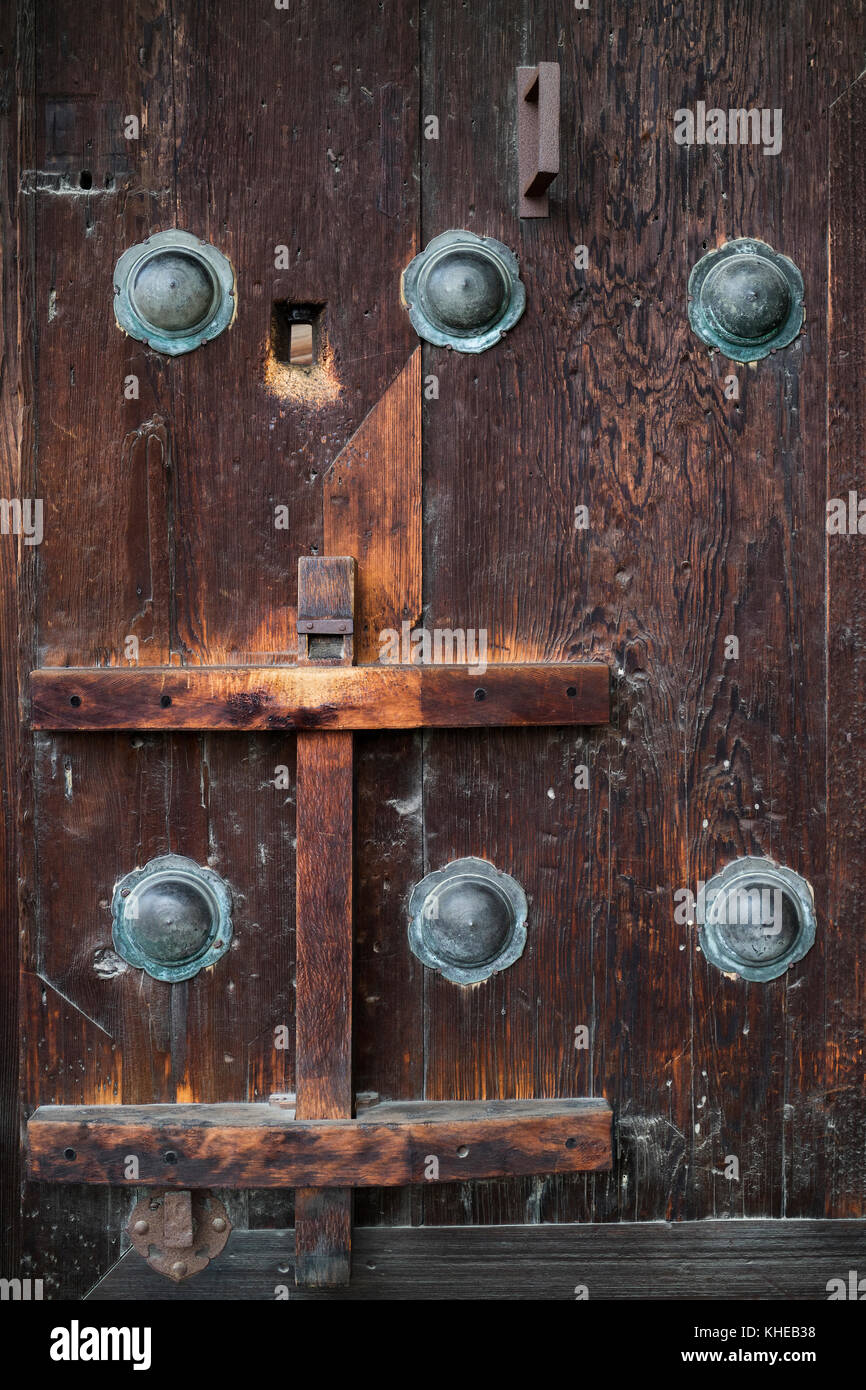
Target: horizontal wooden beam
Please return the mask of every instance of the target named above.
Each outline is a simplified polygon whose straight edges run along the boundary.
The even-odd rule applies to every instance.
[[[292,1301],[568,1301],[589,1298],[588,1312],[609,1301],[629,1301],[621,1323],[634,1334],[634,1302],[733,1300],[759,1302],[801,1301],[826,1302],[832,1289],[838,1297],[863,1298],[850,1290],[864,1272],[864,1220],[753,1219],[585,1222],[526,1225],[355,1227],[352,1287],[333,1291],[291,1289]],[[293,1230],[268,1228],[249,1231],[234,1229],[224,1253],[197,1276],[178,1284],[158,1274],[133,1249],[116,1262],[88,1296],[90,1302],[260,1302],[273,1304],[276,1268],[291,1270],[294,1240]],[[818,1352],[825,1366],[830,1345],[842,1345],[830,1335],[821,1337]],[[802,1338],[785,1346],[815,1349],[815,1340]],[[855,1310],[850,1310],[846,1326],[858,1327]],[[723,1345],[707,1338],[703,1348]],[[786,1322],[808,1323],[806,1315]],[[746,1320],[758,1323],[757,1309]]]
[[[44,668],[31,673],[31,725],[38,729],[87,730],[267,730],[308,729],[359,730],[461,727],[605,724],[610,718],[609,669],[604,663],[490,665],[482,676],[459,665],[338,667],[269,666],[265,667]]]
[[[473,1102],[384,1103],[371,1107],[355,1120],[296,1120],[293,1113],[272,1104],[55,1106],[40,1107],[28,1122],[28,1176],[39,1181],[188,1188],[215,1187],[391,1187],[416,1183],[605,1170],[611,1167],[611,1110],[605,1100],[571,1099]],[[131,1176],[130,1156],[137,1158],[137,1171]]]

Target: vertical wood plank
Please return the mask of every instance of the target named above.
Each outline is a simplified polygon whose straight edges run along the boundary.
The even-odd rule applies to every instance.
[[[296,1042],[297,1113],[299,1118],[344,1118],[352,1114],[351,1051],[352,995],[352,834],[353,766],[351,734],[324,732],[298,735]],[[350,1271],[352,1189],[297,1189],[295,1193],[296,1283],[313,1286],[333,1286],[348,1283]]]
[[[414,624],[421,611],[421,494],[421,349],[417,347],[406,365],[329,468],[324,480],[324,521],[325,553],[329,555],[352,554],[358,562],[358,626],[354,656],[359,665],[379,661],[383,629],[400,632],[403,621]]]
[[[419,205],[416,6],[393,0],[363,0],[349,6],[305,0],[278,9],[259,0],[176,0],[177,224],[217,244],[236,267],[239,312],[231,330],[174,366],[179,388],[174,403],[174,525],[176,537],[177,646],[185,662],[241,663],[292,659],[295,641],[294,583],[284,584],[301,555],[336,553],[323,545],[322,479],[330,464],[408,360],[417,342],[399,299],[399,275],[416,250]],[[323,305],[319,366],[309,373],[278,361],[270,333],[274,303]],[[201,468],[202,440],[211,441],[207,468]],[[288,507],[289,524],[276,525],[278,506]],[[220,99],[213,100],[213,72],[220,72]]]
[[[355,1051],[357,1089],[400,1099],[420,1096],[423,1090],[423,971],[407,949],[404,905],[414,884],[422,877],[422,735],[387,734],[355,739],[357,820],[355,829],[357,852]],[[379,662],[383,630],[402,632],[402,624],[420,619],[422,599],[421,350],[419,346],[327,470],[323,492],[325,552],[354,555],[359,563],[355,658],[360,664]],[[355,1209],[359,1223],[408,1224],[419,1205],[410,1189],[356,1192]],[[397,109],[396,91],[383,89],[383,108]],[[390,157],[392,187],[400,169]]]
[[[866,1208],[866,1069],[863,1062],[866,1027],[866,864],[863,852],[862,817],[866,794],[866,705],[863,698],[866,675],[866,536],[859,533],[828,534],[828,773],[827,806],[829,845],[828,877],[826,1042],[827,1152],[826,1215],[862,1217]],[[864,278],[866,183],[862,154],[866,132],[866,81],[859,79],[830,110],[830,253],[828,498],[842,501],[847,524],[851,492],[856,506],[866,495],[866,465],[863,454],[866,414],[863,385],[866,368],[866,284]]]
[[[23,643],[22,658],[32,652],[32,615],[28,610],[34,551],[13,534],[0,535],[0,1143],[5,1158],[0,1168],[0,1269],[11,1278],[18,1275],[20,1252],[19,1189],[19,1018],[18,954],[19,948],[19,822],[22,810],[29,805],[29,744],[20,726],[18,676],[19,639]],[[32,158],[34,129],[34,33],[32,4],[7,5],[0,15],[0,42],[5,56],[0,77],[0,169],[4,170],[0,206],[0,330],[3,339],[0,366],[0,494],[7,501],[35,495],[31,490],[33,357],[32,318],[32,221],[27,199],[21,194],[21,174]],[[30,563],[23,567],[22,590],[19,595],[19,555]]]
[[[167,477],[170,463],[170,390],[158,358],[116,330],[112,310],[112,270],[120,251],[167,223],[173,194],[173,143],[170,8],[163,0],[145,0],[133,10],[111,0],[98,13],[88,3],[66,13],[38,0],[35,10],[34,134],[20,187],[33,224],[31,251],[23,259],[34,311],[24,333],[35,347],[37,370],[26,396],[39,426],[27,451],[32,469],[26,492],[44,500],[44,540],[32,550],[33,611],[27,613],[23,671],[36,654],[50,665],[80,660],[109,664],[123,661],[125,636],[139,637],[142,655],[169,658]],[[186,798],[188,811],[175,819],[184,852],[207,855],[207,837],[185,836],[200,769],[181,787],[171,784],[184,760],[172,761],[175,740],[159,740],[167,756],[160,760],[144,742],[112,737],[83,741],[33,739],[25,766],[22,969],[22,992],[28,1003],[22,1083],[26,1112],[49,1091],[114,1099],[174,1095],[169,1057],[171,1014],[165,1000],[145,986],[133,1001],[138,976],[112,964],[108,899],[116,870],[127,872],[159,826],[163,849],[171,815]],[[28,1270],[46,1276],[51,1297],[78,1298],[117,1256],[131,1192],[81,1194],[73,1210],[55,1191],[25,1189]],[[130,112],[140,119],[139,140],[126,140],[122,122]],[[124,382],[137,378],[138,398],[124,394]],[[139,791],[145,803],[136,828]]]
[[[353,824],[354,785],[352,733],[324,731],[297,734],[296,905],[296,1111],[298,1118],[346,1118],[353,1114],[352,1072],[353,958]],[[316,1287],[347,1285],[351,1266],[352,1190],[303,1188],[295,1190],[295,1283]],[[299,563],[298,613],[314,618],[355,618],[355,559],[304,557]],[[315,637],[304,639],[304,661],[329,663],[353,664],[354,633],[351,638]]]
[[[297,767],[297,866],[296,1065],[297,1111],[299,1118],[342,1118],[351,1114],[352,826],[352,734],[325,731],[298,734]]]
[[[38,10],[36,163],[29,176],[37,227],[35,301],[38,341],[39,482],[45,510],[38,602],[40,659],[47,664],[124,664],[129,660],[127,638],[137,638],[140,662],[169,660],[171,638],[169,481],[172,467],[172,403],[177,365],[120,332],[113,319],[113,269],[124,249],[174,222],[172,6],[165,0],[146,0],[134,9],[109,0],[102,13],[106,42],[95,39],[93,6],[81,4],[66,14],[40,2]],[[124,137],[127,114],[139,120],[138,139]]]

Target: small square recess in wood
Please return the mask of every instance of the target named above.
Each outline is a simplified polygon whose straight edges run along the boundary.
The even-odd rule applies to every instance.
[[[286,301],[275,301],[272,307],[270,336],[272,353],[275,361],[300,369],[311,369],[321,361],[324,323],[324,304],[297,304]]]

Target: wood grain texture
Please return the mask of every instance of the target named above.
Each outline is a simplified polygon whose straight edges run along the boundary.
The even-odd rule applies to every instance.
[[[435,1191],[425,1205],[425,1221],[605,1220],[824,1214],[824,952],[826,941],[824,498],[826,447],[827,108],[858,72],[865,16],[848,6],[705,0],[674,21],[662,6],[615,3],[564,16],[536,5],[444,2],[426,7],[422,25],[423,110],[441,113],[440,139],[422,145],[423,240],[466,224],[515,248],[527,290],[527,312],[502,345],[474,360],[425,346],[423,372],[440,375],[440,399],[424,403],[425,605],[428,621],[487,628],[497,661],[614,657],[614,728],[579,740],[569,733],[430,733],[424,749],[425,857],[431,869],[463,854],[482,854],[516,876],[530,895],[532,955],[467,999],[436,978],[426,982],[426,1095],[605,1094],[618,1114],[617,1164],[610,1177]],[[765,987],[725,979],[700,957],[694,928],[676,922],[674,896],[742,854],[768,854],[802,873],[815,887],[820,926],[817,946],[787,977]],[[709,354],[687,326],[688,272],[707,248],[741,235],[759,236],[797,261],[807,286],[807,330],[789,349],[746,369]],[[556,56],[562,67],[562,161],[547,219],[519,222],[513,127],[515,66]],[[753,146],[684,147],[673,141],[674,112],[696,102],[783,109],[784,149],[776,158]],[[575,530],[575,505],[589,507],[590,528]],[[575,766],[589,767],[589,789],[574,788]],[[737,376],[739,400],[724,397],[726,376]],[[726,1154],[738,1158],[739,1181],[726,1178]],[[588,269],[575,268],[575,247],[588,248]],[[738,637],[739,659],[726,658],[726,637]],[[590,1047],[574,1047],[578,1026],[588,1028]]]
[[[354,1078],[357,1092],[378,1092],[384,1097],[409,1100],[423,1095],[424,1047],[423,999],[425,970],[407,948],[407,903],[413,887],[424,875],[422,801],[422,733],[359,733],[354,735],[356,771],[356,882]],[[355,1220],[367,1224],[411,1225],[420,1218],[422,1202],[416,1187],[358,1191],[355,1195]]]
[[[298,734],[297,901],[296,954],[296,1061],[297,1111],[299,1119],[337,1120],[352,1114],[353,862],[353,754],[351,733]],[[322,1185],[314,1168],[297,1181],[295,1222],[298,1253],[297,1282],[317,1286],[332,1286],[348,1282],[350,1271],[352,1192],[344,1189],[327,1198],[315,1189]],[[351,1172],[343,1180],[352,1184]]]
[[[828,722],[827,809],[829,832],[827,935],[826,1066],[827,1171],[826,1215],[839,1217],[863,1215],[866,1208],[866,1072],[863,1047],[866,1034],[866,866],[863,850],[862,817],[866,793],[866,705],[866,538],[860,534],[828,534]],[[852,491],[855,505],[866,496],[866,466],[862,457],[866,414],[863,385],[866,368],[866,290],[864,278],[866,182],[861,154],[866,133],[866,82],[861,78],[835,102],[830,112],[830,261],[828,413],[828,499],[842,499],[847,513]]]
[[[29,113],[41,136],[24,189],[39,235],[31,302],[38,310],[39,381],[32,395],[44,445],[29,495],[44,497],[48,527],[40,561],[38,650],[21,663],[122,665],[126,635],[139,638],[141,661],[180,663],[207,660],[283,662],[295,655],[294,571],[298,556],[322,549],[322,474],[408,359],[416,343],[393,286],[417,247],[417,29],[410,14],[388,0],[325,16],[311,0],[286,12],[220,0],[204,16],[192,2],[84,5],[67,17],[42,1],[37,5],[37,101]],[[293,1085],[294,741],[106,737],[39,741],[38,824],[50,838],[34,855],[23,888],[35,912],[25,951],[47,973],[46,1004],[34,1011],[27,1037],[27,1105],[43,1099],[44,1015],[60,1007],[50,982],[56,965],[75,988],[69,1008],[110,1018],[126,1098],[249,1099]],[[240,895],[242,936],[230,970],[172,992],[156,990],[127,972],[114,973],[105,905],[116,875],[168,848],[216,863]],[[165,360],[119,333],[111,320],[111,274],[119,253],[154,230],[187,226],[229,252],[239,279],[239,319],[207,360]],[[80,1295],[113,1257],[126,1215],[115,1197],[94,1191],[80,1196],[74,1258],[58,1261],[54,1232],[67,1230],[71,1217],[48,1188],[29,1202],[28,1241],[36,1268],[55,1270],[65,1297]],[[329,392],[318,399],[274,367],[268,332],[274,300],[324,303]],[[53,1095],[103,1097],[103,1076],[82,1038],[70,1032],[70,1072],[52,1072]],[[251,1193],[228,1199],[233,1223],[291,1220],[291,1193]],[[141,117],[141,140],[125,141],[121,122],[128,111]],[[277,246],[289,246],[289,270],[274,267]],[[123,395],[129,376],[138,378],[138,399]],[[275,527],[277,506],[288,511],[288,528]],[[216,100],[211,76],[218,66],[221,96]]]
[[[212,240],[232,259],[240,288],[235,327],[181,366],[174,410],[177,649],[186,663],[270,660],[294,649],[294,568],[299,555],[325,553],[321,477],[411,355],[414,339],[396,293],[400,272],[417,248],[417,33],[414,6],[370,0],[351,6],[324,6],[311,0],[280,10],[253,0],[221,0],[207,7],[185,0],[175,12],[176,223]],[[324,367],[319,392],[274,362],[269,336],[272,307],[277,302],[323,305]],[[275,528],[275,506],[288,506],[289,525]],[[212,73],[221,73],[219,100],[214,104]],[[200,468],[203,445],[210,455],[207,469]]]
[[[249,0],[218,0],[204,12],[194,0],[148,0],[133,12],[120,0],[108,0],[100,13],[113,51],[94,50],[94,7],[82,4],[68,24],[39,5],[39,165],[33,179],[41,247],[36,287],[40,337],[41,484],[48,517],[40,589],[40,646],[44,663],[123,664],[125,636],[139,636],[142,660],[255,662],[294,654],[294,570],[298,556],[322,549],[322,476],[416,346],[396,294],[387,293],[416,249],[418,182],[412,177],[417,119],[417,34],[410,15],[389,0],[326,13],[310,2],[279,12]],[[111,312],[113,266],[123,249],[171,225],[187,229],[215,244],[232,260],[238,283],[238,315],[232,329],[199,353],[166,360],[118,331]],[[324,304],[331,390],[323,398],[303,393],[286,373],[275,377],[269,340],[272,306],[277,301]],[[369,191],[376,178],[391,189],[385,209],[378,209]],[[125,114],[140,118],[141,139],[124,139]],[[74,518],[85,538],[71,547],[66,522]],[[126,398],[123,383],[136,376],[138,398]],[[221,73],[221,96],[214,101],[211,72]],[[279,506],[288,508],[290,526],[276,526]]]
[[[296,1085],[299,1115],[304,1118],[338,1118],[351,1114],[353,798],[352,734],[328,733],[298,735],[297,761]]]
[[[37,729],[95,730],[400,729],[427,727],[582,724],[606,723],[609,716],[609,672],[603,663],[491,667],[481,676],[465,666],[379,666],[335,668],[327,661],[321,667],[159,668],[80,670],[44,668],[31,674],[31,725]]]
[[[379,660],[382,630],[400,631],[404,621],[414,624],[421,611],[421,400],[421,348],[416,348],[406,365],[329,468],[324,479],[324,547],[327,555],[353,554],[359,563],[358,623],[355,656],[359,665]]]
[[[354,629],[356,609],[356,561],[352,556],[301,557],[299,561],[298,600],[298,665],[326,667],[352,664],[356,650]]]
[[[19,820],[29,789],[29,761],[20,728],[18,656],[20,636],[25,658],[32,645],[28,606],[33,550],[12,533],[0,535],[0,1143],[5,1160],[0,1167],[0,1270],[18,1273],[20,1256],[20,1166],[18,1153],[20,1022],[18,981],[20,860],[19,855]],[[26,199],[21,196],[21,174],[32,158],[33,134],[34,28],[31,6],[7,6],[0,17],[0,45],[5,56],[0,75],[0,168],[3,172],[0,202],[0,433],[0,496],[6,500],[31,497],[33,343],[31,318],[32,224]],[[22,591],[19,596],[19,551],[32,558],[21,577]]]
[[[299,1120],[338,1120],[351,1118],[353,1106],[352,1067],[354,913],[354,765],[352,733],[299,733],[297,741],[298,799],[296,854],[296,1113]],[[350,1282],[353,1201],[350,1175],[346,1186],[327,1193],[311,1178],[295,1184],[296,1283],[303,1286],[336,1287]],[[302,557],[298,564],[298,619],[354,619],[356,608],[356,566],[353,557]],[[319,666],[339,662],[348,670],[355,656],[354,632],[335,641],[326,637]],[[303,639],[299,629],[299,659],[316,664],[317,639]]]
[[[356,1275],[349,1289],[333,1291],[298,1290],[292,1297],[307,1301],[574,1301],[578,1285],[587,1289],[591,1309],[598,1301],[824,1301],[829,1281],[863,1265],[864,1233],[861,1221],[807,1221],[713,1220],[694,1223],[559,1224],[356,1229]],[[273,1301],[291,1273],[294,1234],[289,1230],[233,1232],[224,1254],[197,1278],[173,1288],[133,1252],[126,1254],[91,1293],[90,1301]]]
[[[421,376],[437,375],[440,395],[424,404],[424,625],[487,629],[492,662],[610,662],[616,675],[612,726],[357,734],[356,1085],[388,1097],[606,1095],[617,1107],[617,1146],[612,1173],[368,1190],[358,1202],[366,1221],[444,1222],[431,1296],[443,1296],[457,1222],[606,1221],[686,1218],[730,1217],[729,1287],[764,1297],[741,1258],[759,1216],[863,1215],[862,1027],[859,714],[862,579],[855,537],[830,548],[827,611],[823,514],[829,406],[831,493],[860,485],[860,93],[866,14],[846,0],[704,0],[675,15],[654,0],[558,12],[512,0],[339,6],[300,0],[287,11],[227,0],[19,6],[36,49],[34,74],[22,45],[20,210],[20,492],[45,499],[46,539],[19,557],[22,696],[34,667],[122,667],[125,636],[138,637],[142,664],[283,664],[295,656],[293,571],[299,555],[321,552],[329,524],[322,481],[418,348],[397,294],[400,271],[427,239],[453,226],[498,236],[518,252],[529,306],[504,343],[476,359],[423,347]],[[252,1100],[294,1085],[295,738],[241,724],[228,733],[28,732],[20,758],[25,1102]],[[112,961],[107,903],[118,875],[168,849],[213,863],[239,893],[237,948],[217,971],[170,992]],[[701,959],[692,929],[675,921],[673,897],[740,854],[765,852],[801,871],[816,888],[819,942],[788,977],[764,987],[722,978]],[[110,310],[112,268],[122,249],[165,225],[187,226],[229,252],[239,277],[239,316],[232,330],[202,352],[169,363],[116,332]],[[516,875],[530,896],[530,949],[513,969],[470,992],[423,972],[406,947],[406,897],[422,874],[462,854],[481,854]],[[798,262],[806,281],[807,331],[790,349],[747,369],[708,355],[686,326],[687,273],[705,249],[739,234],[763,237]],[[73,1299],[116,1259],[131,1192],[28,1187],[26,1272]],[[562,165],[546,220],[518,222],[515,67],[555,57],[562,66]],[[783,109],[783,149],[675,146],[672,113],[697,101]],[[274,300],[323,304],[326,359],[317,394],[273,360],[268,327]],[[289,1224],[291,1195],[272,1188],[229,1197],[233,1224]],[[608,1267],[611,1287],[684,1289],[673,1262],[630,1283],[624,1245]],[[805,1243],[791,1273],[777,1252],[777,1286],[803,1297],[818,1246]],[[118,135],[125,111],[143,114],[140,141]],[[2,650],[4,719],[10,708],[6,611]],[[420,138],[428,112],[440,120],[439,140]],[[828,228],[832,261],[830,338],[827,332]],[[579,503],[590,507],[590,530],[573,527]],[[358,1270],[372,1298],[377,1274]]]
[[[171,6],[164,0],[147,0],[137,11],[110,0],[103,20],[114,36],[110,52],[94,47],[94,16],[86,5],[65,21],[44,3],[37,3],[36,95],[38,142],[30,189],[35,205],[37,246],[35,300],[39,363],[34,401],[39,421],[38,480],[45,511],[45,536],[39,551],[38,630],[40,661],[52,665],[78,659],[97,664],[123,664],[127,637],[139,640],[141,660],[168,661],[171,649],[170,560],[173,395],[177,379],[172,364],[117,330],[112,310],[114,265],[123,250],[175,222]],[[123,122],[129,113],[139,121],[139,139],[125,139]]]
[[[32,1176],[64,1183],[123,1183],[125,1156],[133,1151],[139,1158],[141,1186],[199,1187],[292,1186],[300,1187],[383,1186],[468,1180],[503,1174],[538,1174],[607,1168],[611,1161],[611,1111],[604,1101],[567,1100],[471,1103],[400,1103],[373,1105],[357,1118],[312,1119],[271,1105],[42,1107],[28,1123],[28,1163]],[[350,1108],[331,1101],[331,1110]],[[323,1097],[315,1108],[327,1108]]]

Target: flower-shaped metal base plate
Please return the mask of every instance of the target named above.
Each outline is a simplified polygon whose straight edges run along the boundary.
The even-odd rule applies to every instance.
[[[233,320],[235,309],[235,280],[231,263],[219,250],[188,233],[174,229],[159,233],[125,251],[118,260],[114,275],[115,315],[118,326],[130,336],[165,354],[176,355],[188,352],[219,335]]]
[[[694,332],[706,343],[718,349],[730,359],[743,362],[755,361],[790,343],[800,332],[804,319],[804,288],[801,274],[792,261],[761,241],[749,237],[728,242],[720,248],[709,252],[694,266],[689,279],[689,319]]]
[[[492,238],[482,238],[471,232],[453,230],[434,238],[402,273],[401,296],[416,332],[425,341],[466,353],[479,353],[493,346],[518,321],[525,307],[525,289],[520,279],[517,258],[504,244]]]
[[[523,890],[515,880],[486,861],[470,857],[457,860],[426,876],[413,890],[409,906],[410,917],[409,940],[411,950],[423,964],[438,971],[448,980],[464,985],[479,983],[514,963],[522,953],[526,940],[527,901]]]
[[[709,961],[727,974],[736,974],[747,980],[761,982],[776,978],[805,956],[815,941],[816,922],[812,890],[806,880],[793,871],[762,857],[744,857],[730,864],[707,883],[704,891],[705,911],[700,936],[701,949]]]
[[[203,1270],[225,1247],[232,1228],[225,1206],[207,1190],[195,1191],[152,1189],[135,1205],[126,1229],[134,1247],[154,1270],[178,1283]]]
[[[191,978],[202,969],[214,964],[228,950],[232,935],[231,900],[228,886],[216,873],[182,856],[165,854],[126,875],[115,886],[112,902],[114,948],[125,961],[161,981],[175,982]]]

